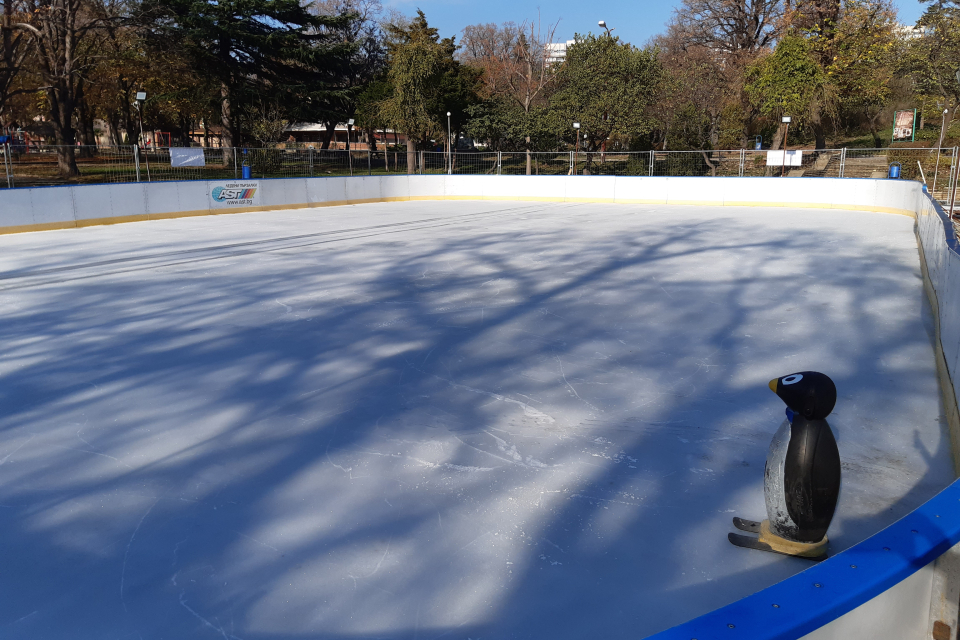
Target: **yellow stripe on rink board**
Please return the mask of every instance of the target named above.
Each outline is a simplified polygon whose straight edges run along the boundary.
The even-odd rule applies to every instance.
[[[179,211],[84,219],[59,222],[0,227],[0,235],[127,223],[201,216],[316,208],[364,204],[410,201],[515,201],[614,204],[643,204],[689,206],[724,206],[809,209],[837,209],[874,212],[904,215],[915,218],[917,213],[908,209],[852,204],[741,201],[604,198],[588,198],[557,196],[429,195],[419,195],[330,201],[294,204]]]

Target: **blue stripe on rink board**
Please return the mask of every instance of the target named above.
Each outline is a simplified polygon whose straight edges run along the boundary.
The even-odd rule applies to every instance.
[[[934,560],[960,541],[960,479],[913,512],[864,541],[781,582],[729,605],[652,636],[647,640],[705,640],[719,638],[762,640],[793,640],[827,624],[891,588]]]

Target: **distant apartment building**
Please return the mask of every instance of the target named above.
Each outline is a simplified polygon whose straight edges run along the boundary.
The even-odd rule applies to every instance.
[[[564,61],[567,53],[567,49],[575,43],[575,40],[569,40],[562,43],[550,43],[545,45],[545,47],[547,58],[546,60],[548,64],[560,63]]]

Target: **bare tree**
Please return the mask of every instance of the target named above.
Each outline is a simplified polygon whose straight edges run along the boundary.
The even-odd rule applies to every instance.
[[[674,27],[678,35],[689,44],[702,46],[728,57],[751,57],[761,50],[772,45],[780,31],[785,8],[783,0],[683,0],[682,5],[675,10]]]
[[[485,89],[489,96],[505,97],[520,107],[528,121],[534,107],[544,94],[554,77],[556,65],[551,64],[548,46],[553,39],[558,23],[544,25],[539,18],[535,21],[525,22],[519,25],[509,22],[499,27],[492,24],[470,25],[463,32],[461,61],[466,64],[482,69]],[[526,165],[526,175],[532,174],[531,137],[528,131],[525,137]]]
[[[74,150],[77,134],[74,124],[74,115],[82,95],[81,74],[89,63],[88,40],[92,33],[103,25],[108,18],[109,4],[78,0],[24,0],[25,13],[20,14],[20,20],[11,26],[29,35],[36,61],[36,71],[47,100],[47,115],[54,132],[58,156],[58,167],[62,177],[79,176]]]
[[[24,33],[13,28],[13,24],[20,20],[24,9],[22,1],[12,0],[4,0],[3,5],[2,40],[0,44],[0,58],[0,113],[4,112],[8,102],[13,97],[33,90],[24,88],[15,89],[15,83],[23,67],[24,62],[28,54]]]

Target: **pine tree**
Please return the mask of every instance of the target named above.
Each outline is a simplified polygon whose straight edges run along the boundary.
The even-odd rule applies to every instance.
[[[348,65],[353,45],[335,42],[329,32],[352,19],[351,15],[327,16],[312,14],[297,0],[146,0],[143,5],[144,23],[150,27],[153,42],[161,48],[173,46],[181,49],[197,70],[219,89],[224,147],[238,146],[242,141],[239,113],[244,105],[266,96],[284,110],[307,112],[311,104],[327,104],[344,91],[341,81]]]

